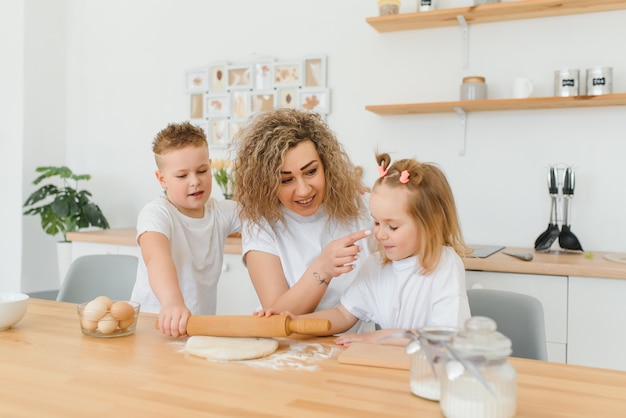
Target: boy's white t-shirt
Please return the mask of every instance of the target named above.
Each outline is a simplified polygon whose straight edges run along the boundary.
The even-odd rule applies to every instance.
[[[373,322],[380,325],[382,329],[415,329],[425,326],[452,326],[464,328],[465,321],[471,317],[465,284],[465,269],[462,260],[451,247],[445,246],[442,251],[440,262],[432,274],[424,275],[419,272],[418,257],[416,256],[381,265],[381,253],[374,254],[364,263],[352,285],[341,298],[341,303],[350,313],[364,321]]]
[[[372,222],[368,208],[364,201],[360,216],[346,224],[341,224],[329,217],[323,206],[312,216],[301,216],[283,207],[285,223],[278,222],[273,230],[265,220],[260,228],[258,225],[251,225],[244,221],[242,229],[242,254],[244,261],[247,251],[260,251],[275,255],[280,259],[284,274],[290,288],[298,282],[312,261],[320,255],[327,244],[334,240],[364,229],[372,230]],[[356,243],[362,248],[359,257],[355,262],[355,268],[349,273],[333,278],[324,295],[320,301],[316,310],[334,307],[339,303],[340,296],[351,284],[362,262],[367,258],[371,251],[366,238]]]
[[[183,214],[163,196],[148,203],[140,212],[137,222],[137,239],[145,232],[159,232],[166,236],[170,242],[170,252],[177,270],[178,280],[185,304],[193,315],[208,315],[216,313],[217,284],[221,273],[225,241],[228,235],[241,230],[236,202],[228,200],[219,201],[213,198],[209,199],[206,204],[203,218],[192,218]],[[149,284],[147,268],[142,257],[140,256],[136,280],[131,299],[140,303],[142,311],[156,313],[160,312],[161,306]]]

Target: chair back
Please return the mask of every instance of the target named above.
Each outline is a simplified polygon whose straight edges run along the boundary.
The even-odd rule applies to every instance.
[[[531,359],[547,360],[547,353],[544,316],[543,306],[539,300],[532,296],[508,291],[485,289],[471,289],[467,291],[472,316],[487,316],[496,322],[498,331],[508,337],[512,343],[512,356]]]
[[[85,255],[74,260],[69,268],[56,299],[58,301],[77,303],[87,302],[98,296],[104,295],[114,300],[129,300],[135,283],[138,261],[137,257],[131,255],[111,254]]]

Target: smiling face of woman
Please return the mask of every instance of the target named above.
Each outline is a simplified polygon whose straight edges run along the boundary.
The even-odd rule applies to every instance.
[[[312,141],[307,140],[301,142],[286,153],[284,162],[281,168],[281,185],[278,193],[278,197],[282,205],[288,209],[302,216],[310,216],[316,213],[322,203],[325,193],[325,173],[320,157]]]

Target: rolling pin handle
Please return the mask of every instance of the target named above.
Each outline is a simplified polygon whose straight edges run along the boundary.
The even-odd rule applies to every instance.
[[[287,333],[288,335],[292,333],[307,335],[323,335],[331,329],[331,321],[324,319],[298,319],[292,320],[287,317],[286,323]]]

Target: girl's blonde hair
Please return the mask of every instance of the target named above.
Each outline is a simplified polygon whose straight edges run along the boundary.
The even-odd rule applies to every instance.
[[[412,159],[401,159],[392,164],[389,155],[385,153],[381,154],[376,153],[376,159],[379,167],[388,172],[375,182],[373,189],[382,184],[392,188],[406,188],[409,192],[409,206],[407,210],[418,226],[419,241],[421,245],[419,258],[422,270],[426,274],[433,272],[440,260],[443,246],[450,246],[461,256],[468,255],[471,251],[464,242],[456,210],[454,197],[445,175],[434,163],[421,163]],[[391,262],[388,258],[384,257],[383,263]]]
[[[330,217],[341,222],[346,222],[358,216],[361,205],[361,186],[355,175],[355,167],[331,130],[318,114],[292,109],[278,109],[259,114],[240,130],[235,140],[236,156],[233,164],[236,199],[240,203],[242,219],[258,224],[264,219],[273,227],[279,221],[284,221],[278,194],[281,183],[281,170],[287,153],[301,142],[309,140],[314,144],[324,167],[326,190],[322,200],[325,208]]]

